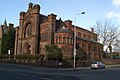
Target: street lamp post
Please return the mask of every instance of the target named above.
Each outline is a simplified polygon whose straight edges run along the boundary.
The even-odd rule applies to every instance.
[[[76,61],[76,51],[77,53],[76,44],[76,16],[81,14],[85,14],[85,12],[81,12],[83,13],[79,13],[75,15],[75,21],[74,34],[74,49],[73,53],[74,57],[74,69],[76,67],[76,63],[75,65]]]

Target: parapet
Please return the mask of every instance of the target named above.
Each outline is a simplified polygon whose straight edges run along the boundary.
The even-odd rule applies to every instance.
[[[67,20],[63,22],[68,23],[72,24],[72,21],[71,20]]]
[[[20,19],[23,19],[25,15],[25,13],[26,12],[22,11],[20,13]]]
[[[72,21],[71,20],[68,20],[64,21],[64,22],[67,27],[70,27],[72,25]]]
[[[37,4],[35,4],[33,8],[34,9],[36,9],[40,10],[40,6]]]
[[[9,22],[9,26],[14,27],[14,24],[10,23]]]
[[[52,18],[56,19],[57,15],[56,15],[52,13],[48,15],[48,19],[54,19]]]
[[[34,4],[30,2],[28,5],[28,8],[31,9],[32,9],[33,5]]]

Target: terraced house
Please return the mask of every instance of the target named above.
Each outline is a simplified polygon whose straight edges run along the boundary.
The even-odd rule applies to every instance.
[[[34,4],[30,3],[29,2],[28,9],[25,13],[24,11],[20,12],[19,27],[16,28],[16,33],[15,46],[15,50],[14,54],[16,55],[23,54],[30,54],[32,55],[37,54],[41,54],[45,55],[45,45],[56,45],[60,48],[61,48],[63,56],[68,58],[72,56],[73,56],[73,51],[74,43],[73,45],[74,39],[74,29],[75,25],[73,25],[71,20],[62,21],[62,19],[56,19],[57,15],[53,14],[54,13],[47,15],[47,16],[40,13],[41,8],[38,4]],[[77,55],[87,59],[98,59],[100,58],[100,54],[102,50],[102,46],[101,44],[97,42],[97,34],[94,33],[94,29],[92,28],[91,27],[91,31],[87,30],[77,26],[76,29],[77,40],[76,41]]]

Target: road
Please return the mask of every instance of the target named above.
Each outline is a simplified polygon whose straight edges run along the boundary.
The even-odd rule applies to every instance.
[[[120,80],[120,67],[112,67],[104,69],[99,69],[101,70],[95,69],[94,70],[88,69],[78,69],[73,70],[75,69],[68,70],[70,69],[56,68],[52,68],[40,67],[32,66],[24,65],[10,64],[4,63],[0,63],[0,80]]]

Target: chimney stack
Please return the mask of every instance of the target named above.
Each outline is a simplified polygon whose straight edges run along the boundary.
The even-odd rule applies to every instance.
[[[91,32],[94,33],[94,28],[91,28]]]

